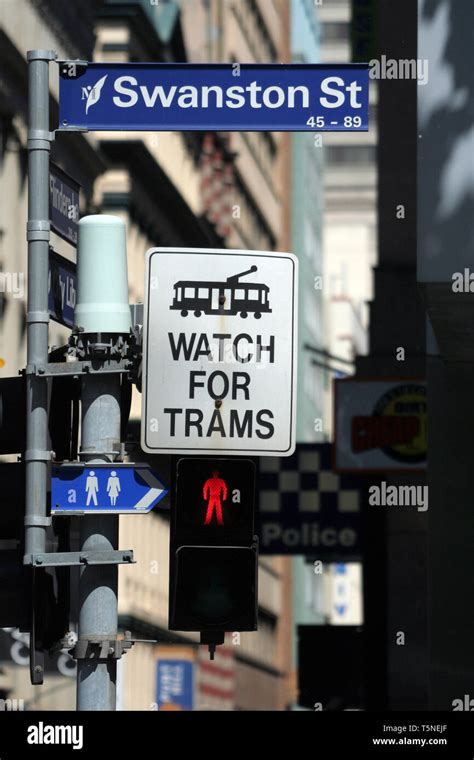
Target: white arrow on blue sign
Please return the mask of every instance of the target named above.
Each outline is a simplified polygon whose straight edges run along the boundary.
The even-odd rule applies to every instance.
[[[142,514],[148,512],[165,497],[169,491],[146,464],[125,464],[121,463],[109,464],[100,463],[86,466],[82,464],[72,465],[61,465],[53,468],[51,492],[51,513],[55,515],[88,514]]]

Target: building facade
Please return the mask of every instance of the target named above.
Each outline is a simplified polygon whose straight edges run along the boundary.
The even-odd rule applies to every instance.
[[[291,221],[292,249],[299,259],[299,328],[297,438],[298,442],[324,441],[324,393],[328,385],[329,373],[320,365],[315,364],[314,356],[309,347],[325,350],[323,255],[322,247],[323,237],[324,181],[323,147],[320,143],[321,136],[309,132],[291,133],[291,152],[292,158],[291,175]],[[292,61],[296,63],[317,63],[319,58],[319,26],[314,4],[309,0],[292,0],[291,33]]]
[[[94,43],[94,15],[97,3],[87,0],[80,5],[50,0],[6,0],[0,3],[0,116],[1,136],[0,173],[0,272],[4,275],[2,281],[13,285],[0,292],[0,378],[15,376],[26,363],[26,264],[27,256],[26,231],[28,182],[27,177],[27,108],[28,104],[26,51],[30,49],[56,49],[59,58],[91,59]],[[23,709],[68,709],[75,705],[75,680],[70,668],[68,655],[60,656],[47,663],[44,688],[30,685],[28,661],[28,637],[17,630],[0,631],[0,698],[20,699]],[[68,171],[82,185],[81,214],[87,213],[92,206],[95,181],[106,167],[94,136],[78,133],[69,136],[59,135],[52,144],[51,159]],[[51,122],[57,124],[58,104],[58,78],[56,64],[51,64]],[[50,346],[66,344],[68,332],[58,323],[50,322]],[[51,244],[56,251],[72,260],[76,257],[74,249],[52,232]]]
[[[373,294],[372,270],[376,263],[377,237],[376,191],[377,185],[376,153],[377,137],[376,107],[377,99],[376,82],[371,80],[369,94],[369,131],[356,133],[333,132],[324,134],[325,192],[323,254],[326,303],[326,320],[327,348],[330,354],[346,361],[341,362],[330,360],[336,375],[351,374],[355,356],[367,354],[368,348],[369,303]],[[352,0],[331,0],[317,5],[317,12],[321,28],[321,63],[343,63],[352,61],[351,33],[352,15]],[[332,439],[332,392],[325,397],[329,439]]]

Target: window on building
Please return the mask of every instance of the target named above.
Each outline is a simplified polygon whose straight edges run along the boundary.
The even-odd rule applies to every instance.
[[[349,24],[346,22],[328,22],[323,24],[322,25],[322,39],[323,43],[328,41],[333,42],[341,42],[349,40]]]
[[[348,164],[367,164],[374,163],[376,159],[376,146],[344,145],[339,146],[328,146],[325,150],[325,158],[327,164],[341,165]]]
[[[250,48],[257,62],[261,61],[274,62],[277,60],[277,51],[261,14],[256,0],[239,0],[230,6],[232,11],[235,15]]]
[[[250,249],[270,250],[274,250],[276,241],[266,221],[237,171],[235,175],[234,196],[234,204],[240,208],[240,216],[234,219],[234,224],[246,247]]]

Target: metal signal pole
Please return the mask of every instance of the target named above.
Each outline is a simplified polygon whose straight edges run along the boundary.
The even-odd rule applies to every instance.
[[[51,460],[51,453],[48,449],[48,398],[47,379],[36,372],[38,367],[48,364],[48,328],[49,322],[48,299],[48,269],[50,232],[49,209],[49,168],[50,146],[53,135],[49,131],[49,62],[57,57],[53,51],[32,50],[27,55],[29,76],[28,153],[28,217],[27,226],[28,260],[27,327],[27,360],[26,379],[27,411],[26,417],[27,425],[25,460],[26,485],[25,536],[25,563],[30,564],[28,560],[32,555],[45,551],[46,528],[50,523],[47,513],[46,495],[47,488],[48,464]]]
[[[49,213],[49,168],[50,146],[54,136],[49,130],[49,62],[56,59],[54,51],[35,50],[27,52],[29,86],[28,91],[28,129],[27,138],[28,160],[28,205],[27,228],[28,261],[27,324],[26,410],[26,448],[24,453],[25,473],[25,531],[24,564],[31,567],[31,580],[32,592],[30,642],[30,677],[33,684],[43,684],[44,663],[43,654],[36,651],[35,595],[37,574],[35,556],[45,553],[46,541],[46,529],[52,523],[47,514],[47,489],[51,452],[49,448],[48,415],[48,389],[47,380],[42,373],[48,362],[48,330],[49,326],[48,285],[50,226]]]
[[[119,517],[113,514],[88,514],[81,517],[80,536],[82,557],[101,558],[100,564],[87,563],[81,570],[79,593],[78,639],[74,654],[78,662],[77,685],[77,710],[115,710],[117,662],[127,645],[117,641],[118,551]],[[126,354],[131,326],[131,316],[128,300],[127,261],[124,222],[117,217],[106,215],[85,216],[79,223],[77,301],[75,311],[76,335],[76,355],[90,362],[92,371],[103,361],[111,367]],[[121,456],[121,391],[120,376],[115,370],[104,373],[93,371],[82,376],[82,421],[80,458],[90,468],[97,464],[117,461]]]
[[[117,659],[113,657],[115,652],[113,642],[117,635],[117,611],[118,569],[116,564],[86,566],[82,568],[79,585],[79,597],[78,642],[76,646],[76,656],[78,661],[77,682],[77,710],[116,710],[116,679]],[[89,465],[113,461],[120,452],[112,450],[120,441],[120,376],[111,374],[104,377],[85,376],[82,381],[82,434],[81,457]],[[118,536],[119,520],[118,515],[88,515],[81,517],[80,540],[82,552],[113,552],[118,546]]]
[[[48,361],[48,333],[49,319],[48,296],[50,223],[50,146],[55,134],[49,131],[49,63],[58,57],[53,51],[34,50],[27,53],[29,72],[28,156],[28,222],[27,366],[26,370],[27,424],[25,460],[26,480],[25,539],[24,564],[32,567],[31,682],[39,685],[43,680],[42,641],[36,657],[36,625],[40,616],[46,614],[36,597],[35,576],[47,567],[80,566],[78,638],[73,654],[78,661],[77,705],[79,710],[115,710],[116,662],[133,643],[130,638],[117,641],[117,564],[133,562],[133,551],[118,552],[118,515],[82,515],[81,520],[81,552],[46,552],[46,530],[51,524],[47,501],[50,462],[48,412],[48,377],[69,376],[65,364],[57,365]],[[81,459],[85,466],[120,460],[121,387],[120,373],[128,370],[131,333],[131,318],[128,295],[125,225],[119,218],[105,215],[86,217],[79,222],[78,282],[73,351],[77,359],[69,374],[82,376],[82,434]]]

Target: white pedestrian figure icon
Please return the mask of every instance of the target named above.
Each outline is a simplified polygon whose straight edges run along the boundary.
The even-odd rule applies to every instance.
[[[120,481],[115,471],[112,471],[107,483],[107,492],[109,496],[111,502],[111,506],[115,506],[117,498],[121,490]]]
[[[89,506],[91,499],[96,507],[98,505],[97,498],[97,493],[99,489],[98,483],[98,479],[94,471],[90,471],[86,481],[86,489],[87,497],[86,506]]]

